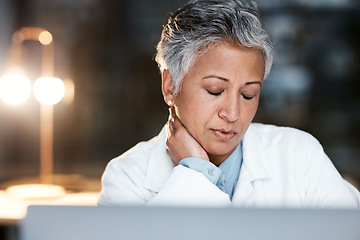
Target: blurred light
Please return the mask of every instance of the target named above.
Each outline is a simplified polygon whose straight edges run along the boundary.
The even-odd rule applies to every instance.
[[[35,82],[33,88],[34,98],[35,96],[36,100],[43,104],[49,105],[53,105],[56,104],[61,101],[64,96],[65,92],[65,86],[62,80],[58,78],[50,77],[39,77]]]
[[[75,87],[74,82],[70,79],[66,79],[64,80],[65,88],[65,94],[63,99],[63,103],[69,104],[73,102],[74,101],[75,91]]]
[[[52,42],[53,38],[50,32],[46,31],[42,31],[44,32],[41,32],[39,36],[39,40],[41,44],[46,45],[50,44]]]
[[[19,31],[15,33],[13,37],[13,41],[16,43],[21,43],[26,40],[31,38],[31,30],[29,28],[25,27],[23,28]]]
[[[63,187],[62,186],[46,184],[25,184],[21,185],[16,185],[6,188],[6,192],[13,197],[19,199],[40,199],[57,198],[62,196],[65,195],[65,191]]]
[[[29,97],[31,93],[31,82],[26,76],[18,74],[5,74],[0,80],[0,98],[5,102],[12,105],[17,105],[22,103],[26,101]]]

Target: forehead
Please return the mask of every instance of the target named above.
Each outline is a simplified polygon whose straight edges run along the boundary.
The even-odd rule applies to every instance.
[[[206,52],[200,52],[196,59],[194,64],[192,68],[190,69],[189,74],[196,72],[198,74],[205,74],[208,72],[218,73],[223,75],[222,77],[228,78],[235,77],[240,75],[244,75],[244,77],[259,78],[263,79],[265,71],[265,64],[264,57],[261,51],[255,48],[251,48],[226,42],[221,42],[208,48]]]

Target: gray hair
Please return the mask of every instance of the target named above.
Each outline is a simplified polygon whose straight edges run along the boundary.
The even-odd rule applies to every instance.
[[[191,69],[199,54],[204,54],[215,44],[226,41],[248,47],[253,47],[259,49],[262,53],[264,57],[265,67],[265,74],[264,79],[268,76],[275,57],[275,53],[269,36],[262,27],[255,4],[245,4],[240,0],[196,0],[188,3],[170,15],[167,25],[164,26],[160,40],[157,46],[157,53],[155,59],[161,71],[168,70],[172,76],[174,89],[175,94],[179,92],[182,80]]]

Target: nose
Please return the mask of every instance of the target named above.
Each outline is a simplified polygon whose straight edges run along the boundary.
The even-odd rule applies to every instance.
[[[218,114],[221,119],[225,119],[229,121],[230,122],[234,122],[238,120],[240,116],[240,100],[238,96],[229,96],[229,97],[225,99],[220,108]]]

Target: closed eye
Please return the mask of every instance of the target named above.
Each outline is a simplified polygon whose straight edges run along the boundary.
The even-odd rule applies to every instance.
[[[246,100],[250,100],[254,98],[256,96],[249,96],[242,94],[242,97]]]
[[[207,90],[208,93],[215,96],[219,96],[224,92],[222,91],[218,91],[214,92]]]

